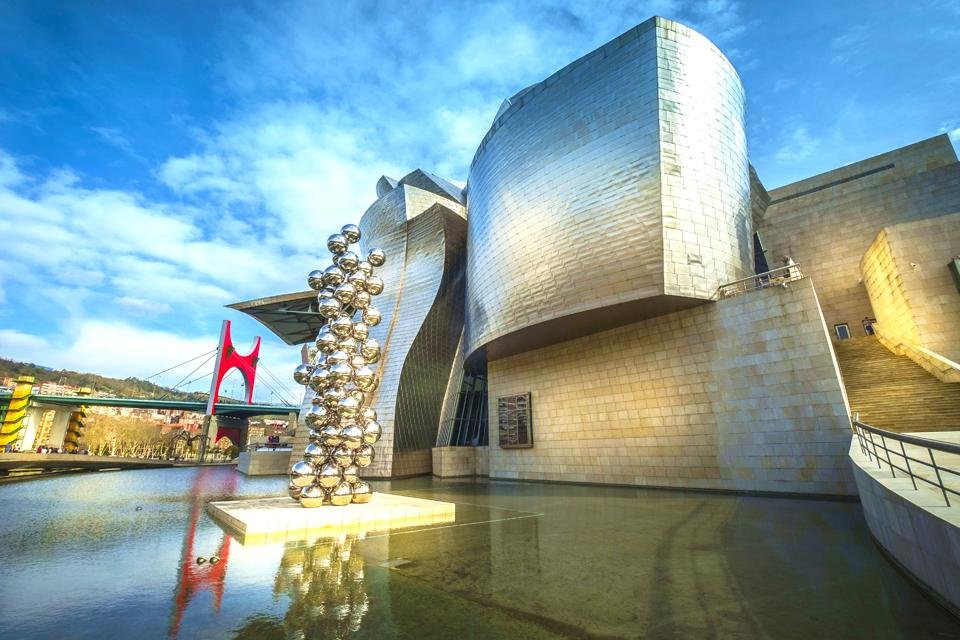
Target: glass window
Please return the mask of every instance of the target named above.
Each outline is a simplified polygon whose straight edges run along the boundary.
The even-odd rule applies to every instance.
[[[849,327],[847,323],[840,324],[835,324],[834,328],[837,338],[841,340],[845,340],[850,338],[850,334]]]

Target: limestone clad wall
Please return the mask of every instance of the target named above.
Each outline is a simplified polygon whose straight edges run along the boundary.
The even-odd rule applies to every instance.
[[[533,449],[500,449],[495,422],[490,425],[489,477],[736,490],[852,495],[855,491],[846,455],[851,437],[847,405],[825,325],[809,278],[782,288],[772,288],[667,315],[488,363],[490,415],[495,417],[498,396],[532,392]]]
[[[879,233],[859,264],[872,306],[885,337],[927,349],[955,362],[960,362],[960,296],[947,265],[948,261],[960,254],[960,213],[887,227]]]
[[[827,324],[848,323],[853,336],[864,335],[860,320],[873,314],[866,288],[861,281],[859,262],[878,232],[887,226],[951,214],[960,210],[960,165],[947,135],[942,135],[770,191],[770,203],[758,229],[763,241],[771,268],[781,265],[781,256],[789,255],[801,265],[804,274],[810,276],[818,291]]]

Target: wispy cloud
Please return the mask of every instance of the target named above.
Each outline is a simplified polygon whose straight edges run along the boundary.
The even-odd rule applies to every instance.
[[[114,147],[122,151],[128,156],[141,162],[146,162],[145,158],[137,152],[132,143],[120,130],[110,127],[92,126],[88,128],[98,136],[101,140]]]
[[[801,126],[793,129],[790,133],[786,140],[775,154],[775,157],[778,162],[787,163],[796,162],[808,158],[814,154],[820,146],[821,142],[820,138],[811,135],[806,126]]]
[[[954,144],[960,144],[960,121],[950,121],[943,123],[939,129],[939,133],[946,133]]]
[[[830,45],[832,54],[831,63],[853,69],[859,68],[862,64],[861,57],[865,46],[868,41],[869,32],[865,25],[858,25],[849,29],[832,39]]]

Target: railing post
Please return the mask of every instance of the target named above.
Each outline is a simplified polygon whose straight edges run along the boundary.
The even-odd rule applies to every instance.
[[[903,456],[907,467],[908,473],[912,482],[914,490],[917,490],[916,482],[910,465],[910,461],[909,457],[907,457],[903,441],[901,439],[900,443]]]
[[[893,478],[896,478],[895,469],[891,462],[890,455],[890,450],[886,447],[885,440],[885,436],[881,435],[882,448],[883,448],[886,454],[886,459],[891,472]]]
[[[878,469],[882,469],[882,464],[876,450],[876,446],[875,441],[873,437],[873,433],[868,431],[870,441],[873,448],[873,454],[876,461],[878,465]]]
[[[939,487],[940,487],[947,506],[951,506],[946,490],[943,484],[939,469],[934,457],[933,450],[928,447],[928,452],[930,456],[936,475],[938,482]]]

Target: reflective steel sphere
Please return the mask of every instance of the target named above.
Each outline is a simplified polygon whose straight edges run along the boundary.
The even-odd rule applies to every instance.
[[[302,460],[293,465],[290,474],[290,483],[301,488],[307,487],[313,484],[316,471],[311,463]]]
[[[367,278],[365,285],[365,288],[368,293],[374,296],[378,295],[384,290],[384,281],[378,276],[372,275]]]
[[[314,270],[309,273],[307,279],[308,285],[313,289],[318,291],[323,288],[325,283],[323,279],[324,271],[318,270]]]
[[[358,389],[351,389],[348,393],[352,398],[356,399],[358,403],[362,406],[366,400],[366,396],[364,392],[363,392]]]
[[[347,482],[351,484],[355,484],[359,479],[359,468],[355,465],[351,465],[343,469],[342,474],[343,479]]]
[[[337,265],[330,265],[323,271],[322,280],[323,284],[328,286],[335,287],[339,285],[345,281],[346,275]]]
[[[353,322],[349,316],[341,316],[337,318],[330,324],[331,330],[338,338],[342,339],[352,335]]]
[[[321,316],[328,318],[333,318],[338,316],[342,309],[341,303],[337,300],[333,298],[327,298],[319,301],[318,304],[318,311]]]
[[[340,467],[345,468],[353,464],[354,456],[354,451],[341,445],[336,448],[332,454],[332,458]]]
[[[351,355],[345,351],[338,349],[327,356],[327,365],[331,367],[338,364],[346,364],[350,362]],[[339,340],[338,345],[339,347]]]
[[[322,443],[329,447],[338,447],[342,442],[341,432],[340,428],[333,424],[329,424],[320,429],[321,439]]]
[[[291,482],[288,485],[288,494],[291,498],[295,500],[299,500],[302,488],[297,486]]]
[[[330,503],[335,506],[344,506],[351,503],[353,496],[353,490],[351,485],[346,482],[342,482],[332,489],[329,495]]]
[[[353,459],[355,464],[360,467],[365,467],[370,465],[374,459],[374,451],[371,445],[368,444],[364,444],[354,451]]]
[[[361,237],[361,232],[358,226],[353,224],[347,224],[342,227],[340,232],[347,240],[351,244],[358,243]]]
[[[328,387],[332,380],[330,372],[326,367],[320,368],[319,366],[314,372],[309,381],[309,387],[316,392],[320,392],[324,390]]]
[[[373,271],[373,265],[371,265],[369,261],[365,260],[361,260],[358,264],[357,270],[362,273],[366,276],[372,275]]]
[[[365,290],[367,277],[359,268],[348,276],[348,282],[354,286],[358,292]]]
[[[347,251],[339,256],[338,263],[341,269],[350,272],[355,271],[359,264],[359,259],[357,255],[351,251]]]
[[[360,341],[364,340],[368,337],[369,333],[369,328],[366,324],[362,322],[354,322],[352,334],[354,338]]]
[[[308,346],[307,355],[308,361],[312,361],[314,365],[319,364],[323,363],[317,363],[316,360],[319,351],[316,346]]]
[[[364,422],[372,420],[377,420],[377,414],[375,410],[371,407],[366,407],[361,410],[361,417]]]
[[[319,428],[316,429],[310,429],[308,438],[310,442],[315,443],[322,443],[322,437]]]
[[[349,243],[344,235],[340,234],[333,234],[328,238],[327,247],[330,252],[337,255],[341,255],[347,250]]]
[[[368,338],[362,343],[361,350],[361,354],[366,359],[369,364],[373,364],[379,361],[381,351],[379,343],[374,338]]]
[[[338,337],[330,331],[328,327],[324,327],[318,336],[316,343],[318,349],[325,354],[329,354],[336,350],[338,343]]]
[[[366,422],[363,428],[363,439],[366,444],[372,445],[379,441],[382,436],[382,427],[376,420],[371,420]]]
[[[362,316],[364,323],[371,327],[380,324],[382,317],[380,311],[374,307],[371,306],[364,310]]]
[[[325,390],[323,393],[324,404],[335,409],[340,399],[344,397],[345,393],[342,389],[336,387],[332,387]]]
[[[304,455],[316,468],[316,465],[321,464],[329,457],[329,449],[323,445],[311,442],[306,445]]]
[[[349,354],[355,353],[357,348],[358,343],[352,334],[345,338],[341,339],[339,343],[339,349]],[[352,357],[350,363],[353,367]]]
[[[305,364],[298,365],[294,371],[293,377],[296,383],[306,385],[309,381],[310,376],[313,372],[313,367]]]
[[[371,301],[371,296],[368,292],[364,291],[358,291],[355,295],[352,303],[355,308],[362,309],[366,309],[370,307]]]
[[[350,380],[353,374],[353,370],[347,363],[339,363],[330,368],[330,378],[336,383],[341,384]]]
[[[374,267],[379,267],[386,263],[386,254],[381,248],[371,248],[367,256],[367,261]]]
[[[311,406],[311,407],[304,416],[304,421],[306,425],[312,428],[317,428],[321,426],[325,423],[325,418],[327,414],[326,408],[322,406]]]
[[[370,502],[373,492],[371,486],[366,481],[359,481],[353,485],[353,495],[352,502],[362,504]]]
[[[338,406],[339,413],[343,418],[350,419],[356,416],[360,408],[360,404],[357,399],[349,395],[339,401]]]
[[[317,482],[322,488],[331,489],[341,482],[341,468],[333,463],[326,463],[321,466],[316,476]]]
[[[303,507],[310,508],[318,507],[322,506],[326,497],[326,493],[318,485],[312,485],[302,490],[300,497],[300,503]]]
[[[354,450],[360,448],[363,444],[364,431],[358,425],[353,424],[346,427],[342,430],[342,435],[343,439],[342,446],[350,450]]]
[[[353,380],[357,387],[363,391],[368,391],[372,390],[374,382],[374,371],[369,367],[365,365],[355,369]]]
[[[336,287],[334,293],[334,297],[344,305],[348,305],[352,303],[357,292],[356,288],[353,284],[346,282]]]
[[[360,354],[355,352],[351,357],[349,363],[354,370],[356,370],[362,367],[367,366],[367,362],[365,358]]]

